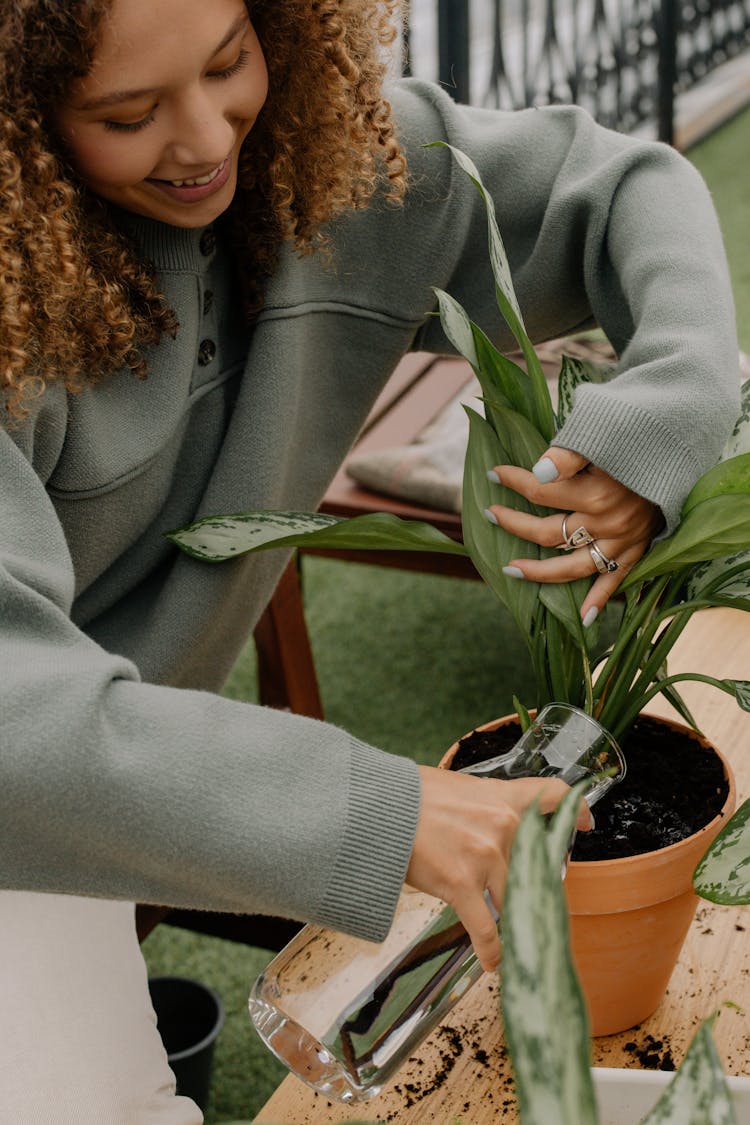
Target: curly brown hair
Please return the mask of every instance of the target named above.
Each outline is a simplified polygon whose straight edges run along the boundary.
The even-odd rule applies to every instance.
[[[124,367],[143,377],[146,373],[144,349],[178,328],[149,264],[139,259],[128,237],[115,225],[108,207],[78,181],[51,127],[55,107],[63,101],[71,84],[90,70],[101,24],[113,0],[0,0],[0,381],[7,417],[21,420],[28,412],[28,403],[55,380],[74,393]],[[366,206],[382,183],[386,197],[399,201],[405,190],[406,167],[382,85],[385,69],[383,48],[393,41],[399,0],[245,0],[264,53],[269,74],[269,97],[244,145],[240,158],[237,193],[226,217],[232,228],[249,319],[261,309],[263,280],[272,272],[282,241],[292,240],[300,254],[325,246],[322,225],[347,209]]]

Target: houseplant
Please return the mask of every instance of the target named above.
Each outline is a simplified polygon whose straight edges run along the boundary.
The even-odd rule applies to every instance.
[[[564,800],[549,829],[533,807],[523,817],[513,846],[502,915],[503,957],[501,999],[505,1031],[513,1062],[522,1125],[596,1125],[600,1121],[589,1055],[589,1033],[586,1011],[573,967],[567,936],[567,915],[559,871],[575,813],[576,791]],[[710,1032],[711,1018],[699,1028],[676,1075],[644,1118],[616,1114],[619,1123],[650,1125],[731,1125],[735,1120],[732,1095],[723,1076]],[[745,1112],[750,1101],[750,1093],[743,1088],[741,1095]]]
[[[690,727],[697,727],[676,686],[680,680],[699,679],[733,696],[743,709],[750,710],[750,683],[693,673],[669,676],[666,657],[694,611],[715,605],[750,610],[750,395],[746,393],[742,413],[722,460],[699,480],[687,498],[678,530],[654,546],[621,584],[626,600],[613,644],[605,646],[598,621],[584,630],[579,610],[588,582],[546,586],[507,578],[502,572],[502,562],[519,554],[543,556],[552,552],[517,540],[480,514],[492,503],[529,507],[522,498],[487,479],[487,467],[510,462],[529,469],[546,449],[569,408],[577,384],[600,376],[596,368],[573,360],[563,361],[556,416],[542,370],[522,321],[492,204],[471,161],[453,148],[453,155],[484,197],[487,206],[490,254],[499,306],[523,353],[526,371],[502,356],[450,295],[436,290],[442,325],[453,346],[471,362],[481,384],[485,416],[468,409],[470,429],[464,476],[464,544],[446,538],[430,525],[404,522],[384,513],[347,520],[312,513],[262,512],[207,517],[168,536],[193,557],[216,563],[248,551],[283,546],[433,550],[469,554],[484,580],[508,609],[528,647],[536,679],[536,699],[516,702],[522,727],[528,722],[528,708],[554,700],[581,706],[627,746],[627,737],[645,703],[662,692]],[[721,826],[721,813],[701,838],[705,847]],[[690,897],[690,879],[683,869],[680,894]],[[594,1024],[597,1034],[617,1028]],[[571,864],[571,884],[577,864]]]

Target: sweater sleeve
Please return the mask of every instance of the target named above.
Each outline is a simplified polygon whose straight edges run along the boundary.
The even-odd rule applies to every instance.
[[[73,893],[234,912],[262,912],[318,922],[377,941],[387,934],[410,854],[420,801],[419,773],[414,762],[381,752],[328,724],[225,699],[209,693],[142,683],[133,663],[96,645],[71,621],[74,576],[63,532],[41,480],[17,442],[0,429],[0,715],[0,817],[3,827],[0,883],[4,888]]]
[[[424,141],[445,140],[470,154],[492,194],[520,305],[530,335],[536,342],[600,324],[621,358],[617,375],[610,383],[580,387],[571,414],[554,441],[581,453],[663,510],[669,531],[676,526],[684,499],[695,480],[715,462],[739,412],[738,352],[731,287],[717,219],[706,186],[691,165],[667,145],[636,140],[603,128],[577,107],[555,107],[508,113],[457,106],[438,89],[413,81],[396,85],[392,98],[411,163],[413,205],[424,213],[423,244],[405,270],[418,271],[454,296],[501,347],[514,346],[497,312],[487,250],[486,218],[480,197],[445,149],[419,150]],[[450,352],[438,321],[432,317],[417,336],[415,347]]]

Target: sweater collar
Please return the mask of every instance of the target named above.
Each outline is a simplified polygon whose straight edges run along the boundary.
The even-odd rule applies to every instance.
[[[153,264],[159,272],[185,271],[203,274],[215,255],[218,243],[218,232],[216,224],[199,228],[180,228],[119,209],[115,211],[116,223],[134,239],[142,256]]]

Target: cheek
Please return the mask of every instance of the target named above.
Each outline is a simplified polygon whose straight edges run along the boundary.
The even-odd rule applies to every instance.
[[[68,148],[71,153],[74,165],[81,179],[90,184],[96,183],[117,186],[124,186],[136,183],[146,178],[151,172],[154,166],[149,146],[135,137],[112,135],[103,130],[98,130],[95,138],[86,131],[69,134],[66,138]]]

